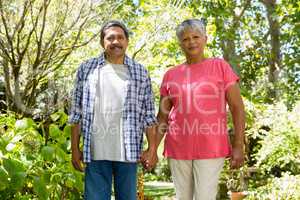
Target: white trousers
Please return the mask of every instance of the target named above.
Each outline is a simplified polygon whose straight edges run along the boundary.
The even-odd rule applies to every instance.
[[[168,159],[170,167],[175,188],[176,196],[177,200],[215,200],[217,194],[218,182],[220,173],[223,167],[225,158],[217,158],[215,159],[188,160]]]

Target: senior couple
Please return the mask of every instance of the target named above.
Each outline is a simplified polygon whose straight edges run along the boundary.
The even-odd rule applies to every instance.
[[[115,198],[119,200],[136,200],[137,163],[141,162],[146,170],[151,170],[158,162],[157,149],[164,136],[164,155],[168,160],[178,200],[212,200],[216,198],[218,181],[225,159],[229,157],[232,168],[238,168],[243,164],[244,156],[243,150],[245,121],[243,104],[238,84],[239,78],[225,60],[217,58],[207,58],[203,55],[207,40],[206,29],[202,21],[197,19],[189,19],[184,21],[177,27],[176,32],[179,44],[186,58],[185,62],[169,69],[164,75],[160,90],[160,102],[159,111],[156,118],[155,113],[154,98],[149,74],[143,66],[130,58],[125,54],[129,40],[128,29],[120,21],[109,21],[102,26],[100,37],[100,41],[104,51],[99,57],[90,59],[82,63],[78,69],[73,94],[69,121],[72,125],[72,163],[76,170],[85,172],[85,181],[84,198],[88,200],[107,200],[111,198],[112,185],[114,186]],[[228,105],[233,118],[234,132],[234,139],[232,145],[228,139],[226,113],[226,105]],[[143,135],[145,131],[148,144],[148,148],[142,152]],[[80,148],[80,135],[83,136],[83,149]]]

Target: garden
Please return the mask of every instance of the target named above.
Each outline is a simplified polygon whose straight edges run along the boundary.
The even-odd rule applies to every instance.
[[[208,37],[206,57],[223,57],[240,77],[240,86],[246,110],[245,166],[236,170],[231,170],[227,160],[221,174],[218,190],[217,200],[225,200],[239,192],[248,200],[300,200],[300,56],[299,52],[300,38],[300,3],[293,0],[243,0],[207,0],[203,1],[167,0],[154,1],[132,0],[109,0],[105,1],[75,0],[0,0],[0,181],[0,199],[7,200],[51,199],[72,200],[83,198],[83,185],[84,175],[73,168],[71,161],[71,128],[67,121],[70,108],[71,91],[74,83],[76,70],[80,63],[101,53],[99,33],[102,23],[110,19],[118,19],[124,22],[130,30],[128,55],[144,65],[150,73],[157,109],[159,98],[159,89],[163,74],[172,66],[184,62],[184,57],[176,40],[175,27],[186,18],[197,18],[205,21]],[[175,193],[168,162],[162,155],[163,143],[159,148],[159,161],[155,169],[147,173],[139,166],[138,173],[138,194],[140,200],[174,199]],[[231,119],[228,123],[230,137],[234,136]]]

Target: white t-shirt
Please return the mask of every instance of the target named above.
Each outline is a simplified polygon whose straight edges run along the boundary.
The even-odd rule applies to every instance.
[[[127,66],[118,64],[106,63],[99,71],[98,79],[96,87],[96,95],[95,99],[93,127],[92,131],[91,142],[91,153],[93,161],[94,160],[125,161],[125,152],[123,139],[122,120],[122,113],[127,93],[127,87],[129,79],[129,72]]]

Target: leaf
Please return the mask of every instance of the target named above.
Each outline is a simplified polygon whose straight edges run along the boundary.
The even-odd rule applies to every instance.
[[[49,184],[50,183],[51,173],[48,171],[44,171],[43,176],[42,174],[43,181],[44,179],[45,184]]]
[[[57,112],[55,113],[50,115],[52,121],[55,122],[60,118],[60,114]]]
[[[59,128],[56,124],[50,124],[49,130],[50,136],[54,139],[58,138],[61,134],[61,130]]]
[[[43,158],[47,161],[53,161],[55,156],[55,149],[53,147],[49,146],[44,146],[41,151],[41,154]]]
[[[71,125],[67,124],[64,128],[63,131],[63,135],[66,137],[70,137],[71,135]]]
[[[66,177],[66,186],[71,187],[69,188],[73,188],[75,186],[76,182],[76,177],[72,174],[67,174]]]
[[[65,112],[61,111],[61,116],[59,122],[60,122],[59,125],[62,126],[66,124],[68,120],[68,116]]]
[[[8,177],[9,179],[8,172],[2,167],[4,166],[0,166],[0,181],[1,179],[0,184],[0,191],[1,191],[7,188],[9,184],[9,182]]]
[[[25,183],[26,173],[24,172],[18,172],[14,173],[11,177],[11,180],[10,187],[17,191],[19,190],[23,187]]]
[[[65,162],[66,160],[66,154],[61,148],[57,147],[55,149],[55,155],[58,162]]]
[[[42,178],[38,177],[34,177],[33,186],[35,193],[38,195],[39,199],[44,200],[48,199],[48,193],[45,182]]]
[[[15,126],[16,131],[19,131],[28,129],[32,127],[36,127],[36,125],[34,121],[32,119],[28,118],[23,118],[25,119],[18,120],[16,121]]]
[[[17,173],[21,172],[25,172],[25,168],[23,164],[19,160],[11,159],[4,158],[3,161],[3,165],[4,167],[7,171],[10,176],[11,176]]]
[[[4,158],[3,161],[3,165],[5,169],[8,173],[10,180],[11,178],[10,182],[9,187],[16,191],[20,190],[24,185],[26,176],[25,165],[24,167],[23,163],[18,160],[12,159],[8,159]]]

